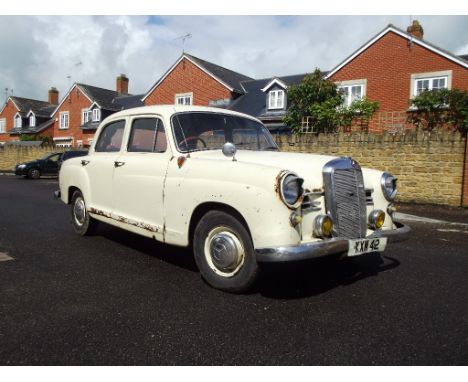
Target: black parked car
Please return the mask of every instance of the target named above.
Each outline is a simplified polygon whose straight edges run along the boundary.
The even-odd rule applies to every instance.
[[[47,155],[42,158],[28,162],[17,164],[15,168],[15,174],[25,176],[31,179],[38,179],[42,175],[58,175],[58,163],[64,153],[53,153]]]
[[[60,169],[62,163],[66,160],[75,157],[88,155],[88,151],[84,150],[71,150],[63,153],[55,153],[49,154],[40,159],[28,162],[17,164],[15,168],[15,174],[25,176],[31,179],[37,179],[43,175],[53,176],[57,176]]]

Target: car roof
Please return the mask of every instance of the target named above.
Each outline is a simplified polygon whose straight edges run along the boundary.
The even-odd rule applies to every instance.
[[[201,106],[175,105],[154,105],[148,106],[138,107],[122,111],[112,114],[112,119],[127,116],[146,114],[160,114],[168,116],[172,115],[176,113],[187,112],[208,112],[240,116],[259,121],[257,119],[249,115],[221,108]]]

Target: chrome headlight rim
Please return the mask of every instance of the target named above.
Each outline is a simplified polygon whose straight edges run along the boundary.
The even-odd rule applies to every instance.
[[[302,187],[304,180],[295,173],[291,171],[286,171],[281,175],[281,180],[279,186],[280,195],[282,200],[284,204],[290,208],[296,208],[300,205],[301,199],[302,194],[303,196],[304,191]],[[285,187],[292,182],[297,182],[297,193],[291,199],[291,195],[287,195],[287,192],[285,192]]]
[[[381,182],[381,186],[383,194],[386,199],[391,202],[394,201],[397,194],[397,189],[396,184],[397,178],[387,172],[382,173]],[[388,186],[391,185],[390,187]]]

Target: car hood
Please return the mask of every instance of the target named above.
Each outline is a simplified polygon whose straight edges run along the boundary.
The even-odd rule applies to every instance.
[[[41,162],[38,160],[35,160],[31,161],[18,163],[18,165],[23,165],[30,166],[39,164]]]
[[[323,187],[323,176],[322,171],[324,166],[330,161],[339,157],[336,156],[323,155],[317,154],[271,151],[238,150],[235,156],[236,161],[240,166],[245,163],[271,167],[278,169],[278,173],[283,170],[288,170],[294,172],[300,177],[304,179],[304,188],[313,189]],[[193,152],[190,154],[192,158],[201,160],[232,161],[232,159],[227,157],[222,154],[221,150],[212,150],[210,151],[203,151]],[[362,168],[364,179],[367,186],[373,186],[374,179],[380,179],[381,171],[366,168]]]

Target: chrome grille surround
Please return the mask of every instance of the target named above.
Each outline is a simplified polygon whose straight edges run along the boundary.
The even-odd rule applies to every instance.
[[[367,227],[366,198],[366,193],[361,169],[358,163],[350,157],[342,157],[330,161],[326,163],[323,169],[323,176],[325,192],[325,205],[327,213],[330,215],[334,223],[333,237],[356,238],[362,238],[366,236]]]

